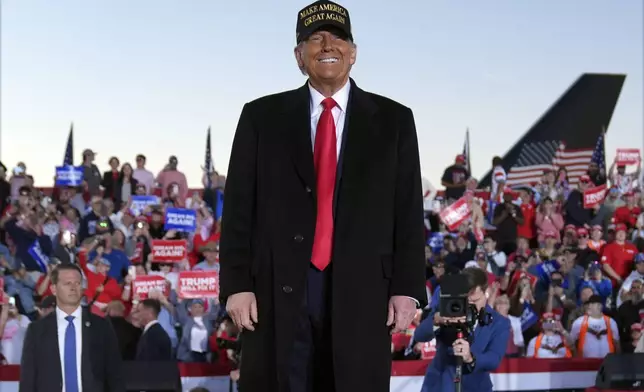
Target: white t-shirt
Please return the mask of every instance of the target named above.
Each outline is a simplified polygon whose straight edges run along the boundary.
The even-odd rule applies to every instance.
[[[27,328],[30,323],[29,319],[25,316],[22,315],[15,318],[12,318],[7,321],[2,338],[2,342],[1,346],[2,354],[5,358],[8,364],[16,365],[20,365],[24,339],[26,334]]]
[[[552,335],[548,335],[544,334],[541,341],[541,345],[537,354],[537,358],[564,358],[566,355],[566,350],[565,346],[561,346],[555,353],[547,347],[554,348],[560,346],[562,343],[562,337],[558,334]],[[532,338],[527,348],[526,357],[533,357],[535,353],[536,343],[538,336],[533,338]]]
[[[608,335],[604,334],[599,338],[598,338],[590,332],[594,331],[598,332],[606,330],[606,324],[603,317],[598,319],[590,317],[588,319],[588,331],[586,335],[583,350],[583,358],[604,358],[609,352]],[[573,341],[578,342],[581,327],[584,319],[584,315],[575,320],[571,328],[570,337]],[[614,341],[619,341],[619,331],[616,322],[610,317],[610,326]]]

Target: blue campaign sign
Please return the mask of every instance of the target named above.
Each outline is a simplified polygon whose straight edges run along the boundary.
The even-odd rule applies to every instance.
[[[83,179],[83,168],[80,166],[56,166],[56,180],[55,182],[56,186],[81,186]]]
[[[436,254],[440,253],[443,248],[444,242],[444,235],[439,232],[435,232],[437,233],[432,233],[428,241],[428,244],[432,250],[433,253]]]
[[[159,205],[159,200],[157,196],[152,195],[148,196],[131,196],[131,203],[130,210],[134,216],[140,215],[144,209],[148,206],[155,205]]]
[[[166,209],[164,230],[173,230],[185,232],[194,232],[196,229],[196,211],[188,209],[176,208],[170,208]]]
[[[543,281],[549,284],[550,282],[550,274],[555,271],[558,271],[560,267],[559,263],[555,260],[548,260],[541,263],[536,266],[537,272],[538,277]]]
[[[36,240],[28,250],[28,252],[31,256],[37,263],[43,272],[47,272],[47,267],[46,267],[49,263],[49,257],[43,252],[38,240]]]
[[[216,203],[215,220],[219,220],[221,217],[223,213],[223,209],[224,197],[223,191],[221,189],[217,189],[216,192]]]

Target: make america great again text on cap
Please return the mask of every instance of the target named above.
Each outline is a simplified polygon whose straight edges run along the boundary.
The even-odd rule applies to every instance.
[[[304,26],[308,26],[314,22],[328,20],[332,20],[342,24],[346,24],[347,13],[345,9],[335,4],[321,4],[319,5],[314,5],[300,12],[300,20],[304,19]]]

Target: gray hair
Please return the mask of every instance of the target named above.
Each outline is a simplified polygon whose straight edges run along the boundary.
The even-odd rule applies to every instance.
[[[301,42],[297,44],[293,51],[297,52],[302,53],[304,49],[303,49],[305,42],[306,41],[301,41]],[[303,76],[308,76],[308,75],[304,66],[300,66],[299,62],[297,63],[298,67]],[[353,49],[357,49],[357,45],[354,41],[349,39],[350,40],[346,40],[355,48]]]

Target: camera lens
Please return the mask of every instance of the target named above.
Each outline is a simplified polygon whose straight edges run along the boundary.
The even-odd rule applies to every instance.
[[[460,301],[452,301],[449,305],[449,309],[452,314],[459,314],[463,312],[463,310],[462,305]]]

